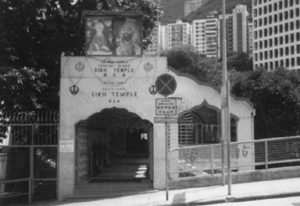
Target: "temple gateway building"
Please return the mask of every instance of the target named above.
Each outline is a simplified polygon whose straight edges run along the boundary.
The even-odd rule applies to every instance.
[[[135,163],[140,166],[133,178],[147,179],[152,189],[166,189],[167,172],[171,173],[170,177],[174,183],[184,176],[211,175],[220,171],[221,153],[221,95],[219,90],[192,77],[178,73],[167,67],[167,59],[163,57],[148,57],[142,55],[140,36],[140,29],[139,17],[132,15],[118,17],[112,16],[107,17],[90,15],[87,21],[87,45],[87,55],[78,57],[62,56],[61,61],[60,116],[58,171],[58,190],[59,200],[74,195],[79,185],[89,184],[93,179],[98,184],[102,184],[100,180],[105,178],[105,173],[109,168],[109,173],[106,177],[116,180],[122,176],[115,166],[122,165],[129,168]],[[249,101],[230,96],[231,141],[235,142],[253,140],[253,117],[254,109]],[[241,154],[232,161],[232,169],[238,171],[252,169],[248,166],[239,167],[239,165],[251,165],[254,161],[253,153],[246,153],[246,149],[251,150],[251,145],[237,145],[232,152]],[[196,153],[190,152],[183,152],[179,149],[194,146],[199,146]],[[214,148],[214,152],[207,150],[206,146]],[[101,33],[106,35],[99,35],[95,41],[91,39]],[[95,27],[95,31],[89,30],[88,27]],[[122,28],[119,32],[110,29]]]

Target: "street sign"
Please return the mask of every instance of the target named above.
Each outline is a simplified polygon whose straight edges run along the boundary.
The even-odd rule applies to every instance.
[[[165,98],[157,98],[156,101],[155,99],[156,115],[177,115],[177,99]]]
[[[176,117],[154,117],[154,122],[157,123],[178,123],[178,118]]]
[[[158,93],[164,96],[167,96],[173,94],[175,92],[177,85],[177,83],[174,77],[168,74],[162,74],[156,79],[155,86],[157,90]]]

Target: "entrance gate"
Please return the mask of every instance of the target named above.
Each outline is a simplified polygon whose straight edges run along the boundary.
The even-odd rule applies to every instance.
[[[18,203],[27,199],[29,204],[33,201],[56,198],[57,172],[57,151],[58,129],[58,112],[5,112],[0,115],[0,127],[1,131],[0,142],[0,202],[2,203],[15,201]]]

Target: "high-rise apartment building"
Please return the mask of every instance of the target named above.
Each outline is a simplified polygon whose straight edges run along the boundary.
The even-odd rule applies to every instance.
[[[166,44],[165,47],[166,49],[170,49],[184,46],[185,45],[190,45],[191,43],[191,25],[188,23],[180,21],[182,20],[177,20],[176,23],[166,25],[164,31],[165,38],[164,40]]]
[[[184,15],[186,16],[190,13],[203,5],[207,0],[188,0],[190,1],[186,1],[184,5]]]
[[[233,19],[232,14],[227,14],[225,15],[226,21],[226,49],[227,53],[233,53]],[[223,15],[221,15],[219,16],[220,32],[220,49],[222,52],[223,46]]]
[[[156,56],[154,55],[159,55],[162,49],[162,27],[160,23],[158,23],[158,25],[154,28],[152,36],[152,42],[148,47],[144,53],[145,55]]]
[[[217,57],[217,59],[220,55],[219,44],[219,24],[218,19],[214,18],[207,18],[209,19],[204,19],[194,20],[192,24],[192,44],[200,54],[204,54],[208,57]]]
[[[261,67],[271,70],[282,66],[289,69],[296,69],[300,68],[300,0],[274,0],[270,1],[264,0],[252,0],[253,12],[253,28],[254,36],[253,61],[255,69]]]
[[[226,39],[227,53],[231,53],[234,52],[238,53],[242,53],[242,52],[251,54],[249,45],[252,44],[251,40],[251,36],[250,32],[251,26],[249,28],[249,24],[248,20],[249,14],[247,10],[247,6],[243,5],[238,5],[233,9],[232,14],[227,14],[226,17]],[[220,28],[221,33],[220,37],[222,42],[223,36],[223,32],[222,28],[223,22],[223,15],[219,15],[220,25],[221,30]],[[222,43],[221,44],[221,49],[222,47]]]
[[[247,6],[243,5],[237,5],[233,10],[232,14],[233,18],[233,50],[237,52],[238,53],[244,52],[245,54],[247,51],[247,25],[248,21],[247,21],[249,14],[247,11]]]

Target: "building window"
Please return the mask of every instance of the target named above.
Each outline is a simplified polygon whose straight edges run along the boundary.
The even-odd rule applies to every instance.
[[[286,67],[289,67],[289,59],[286,59],[285,62]]]
[[[295,65],[295,61],[293,57],[291,60],[291,66],[294,67]]]
[[[290,42],[293,43],[294,41],[294,34],[291,34],[290,37]]]
[[[273,50],[269,51],[269,57],[272,58],[273,58],[273,51],[271,51]]]
[[[273,40],[271,39],[269,39],[269,46],[272,47],[273,45]]]
[[[272,5],[270,3],[269,8],[269,13],[273,12],[272,11]]]
[[[262,8],[259,8],[259,15],[262,15]]]
[[[280,1],[279,4],[279,10],[281,10],[283,8],[282,1]]]
[[[289,7],[288,6],[288,1],[290,0],[285,0],[284,3],[285,8]]]
[[[291,46],[290,50],[291,48],[291,55],[295,54],[294,53],[294,46]]]
[[[264,48],[268,48],[268,41],[266,40],[264,40]]]
[[[289,15],[288,16],[288,11],[285,11],[285,20],[287,20]]]
[[[281,12],[279,15],[279,21],[283,21],[283,14]]]
[[[283,31],[283,25],[279,25],[279,33],[282,33]]]
[[[273,66],[273,62],[270,62],[270,69],[273,70],[274,69]]]
[[[289,47],[286,47],[285,50],[285,54],[288,55],[289,55]]]
[[[266,16],[264,19],[264,26],[268,25],[268,20]]]
[[[260,49],[262,49],[263,45],[262,47],[262,41],[260,41],[259,44]]]
[[[277,20],[277,15],[275,13],[274,17],[274,21],[276,24]]]
[[[283,36],[279,37],[280,46],[281,45],[283,44],[283,37],[281,37]]]
[[[284,52],[283,48],[280,48],[280,57],[283,57],[284,56]]]
[[[289,43],[289,36],[287,34],[285,37],[285,43]]]
[[[290,22],[290,30],[294,30],[294,22]]]
[[[263,35],[262,34],[262,30],[259,30],[259,36],[261,39]]]
[[[267,6],[264,6],[264,14],[268,13],[267,12]]]
[[[268,58],[268,52],[266,51],[265,50],[264,54],[266,61]]]

